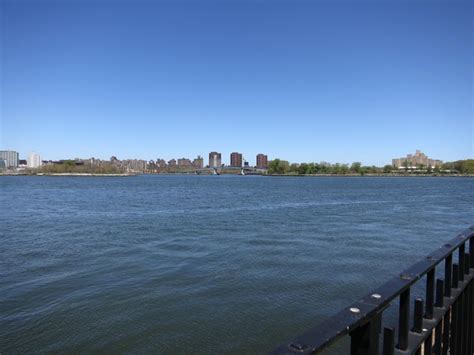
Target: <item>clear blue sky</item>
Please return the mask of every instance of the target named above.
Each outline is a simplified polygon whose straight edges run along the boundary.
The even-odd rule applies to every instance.
[[[164,159],[205,155],[214,150],[222,152],[224,161],[228,161],[230,152],[239,151],[253,163],[258,152],[296,162],[306,161],[353,162],[381,165],[389,163],[391,159],[420,149],[433,158],[452,160],[474,157],[473,98],[473,1],[467,1],[199,1],[43,1],[1,0],[1,148],[17,149],[23,158],[31,151],[39,152],[44,160],[80,157]]]

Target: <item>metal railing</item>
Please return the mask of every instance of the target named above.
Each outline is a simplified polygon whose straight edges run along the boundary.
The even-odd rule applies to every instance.
[[[270,354],[313,354],[328,348],[331,344],[349,333],[351,341],[350,354],[354,355],[379,354],[387,355],[400,354],[435,354],[474,355],[474,226],[468,229],[408,269],[331,318],[323,322],[292,341],[277,348]],[[384,325],[382,340],[381,334],[383,313],[399,297],[397,328]],[[425,299],[418,298],[414,300],[412,322],[410,322],[410,290],[422,278],[426,278]],[[435,280],[436,269],[443,266],[444,270],[438,272],[444,276]],[[465,252],[469,243],[469,253]]]

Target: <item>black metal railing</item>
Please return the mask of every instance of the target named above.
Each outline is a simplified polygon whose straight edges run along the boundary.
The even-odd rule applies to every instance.
[[[275,349],[271,354],[308,354],[317,353],[328,348],[330,344],[348,334],[351,342],[350,353],[355,355],[376,354],[390,355],[397,354],[435,354],[474,355],[474,226],[468,229],[396,277],[329,319],[290,342]],[[410,290],[422,278],[426,278],[425,299],[418,298],[414,300],[412,327],[410,329]],[[383,312],[399,297],[397,327],[384,324],[382,318]],[[438,272],[444,277],[436,279],[436,272],[442,262],[445,269]],[[384,328],[381,336],[382,324]]]

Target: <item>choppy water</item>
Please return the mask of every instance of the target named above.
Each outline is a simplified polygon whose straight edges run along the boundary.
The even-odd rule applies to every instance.
[[[232,176],[139,176],[126,178],[24,177],[0,177],[0,353],[70,352],[145,353],[260,353],[270,350],[349,304],[474,222],[474,178],[311,178]]]

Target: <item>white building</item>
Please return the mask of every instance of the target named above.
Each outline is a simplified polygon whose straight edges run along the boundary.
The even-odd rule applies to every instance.
[[[35,153],[30,153],[27,160],[27,167],[30,168],[39,168],[41,165],[41,158],[39,154]]]
[[[17,168],[19,163],[19,153],[15,151],[0,151],[0,160],[2,160],[2,167],[4,164],[6,168]]]

